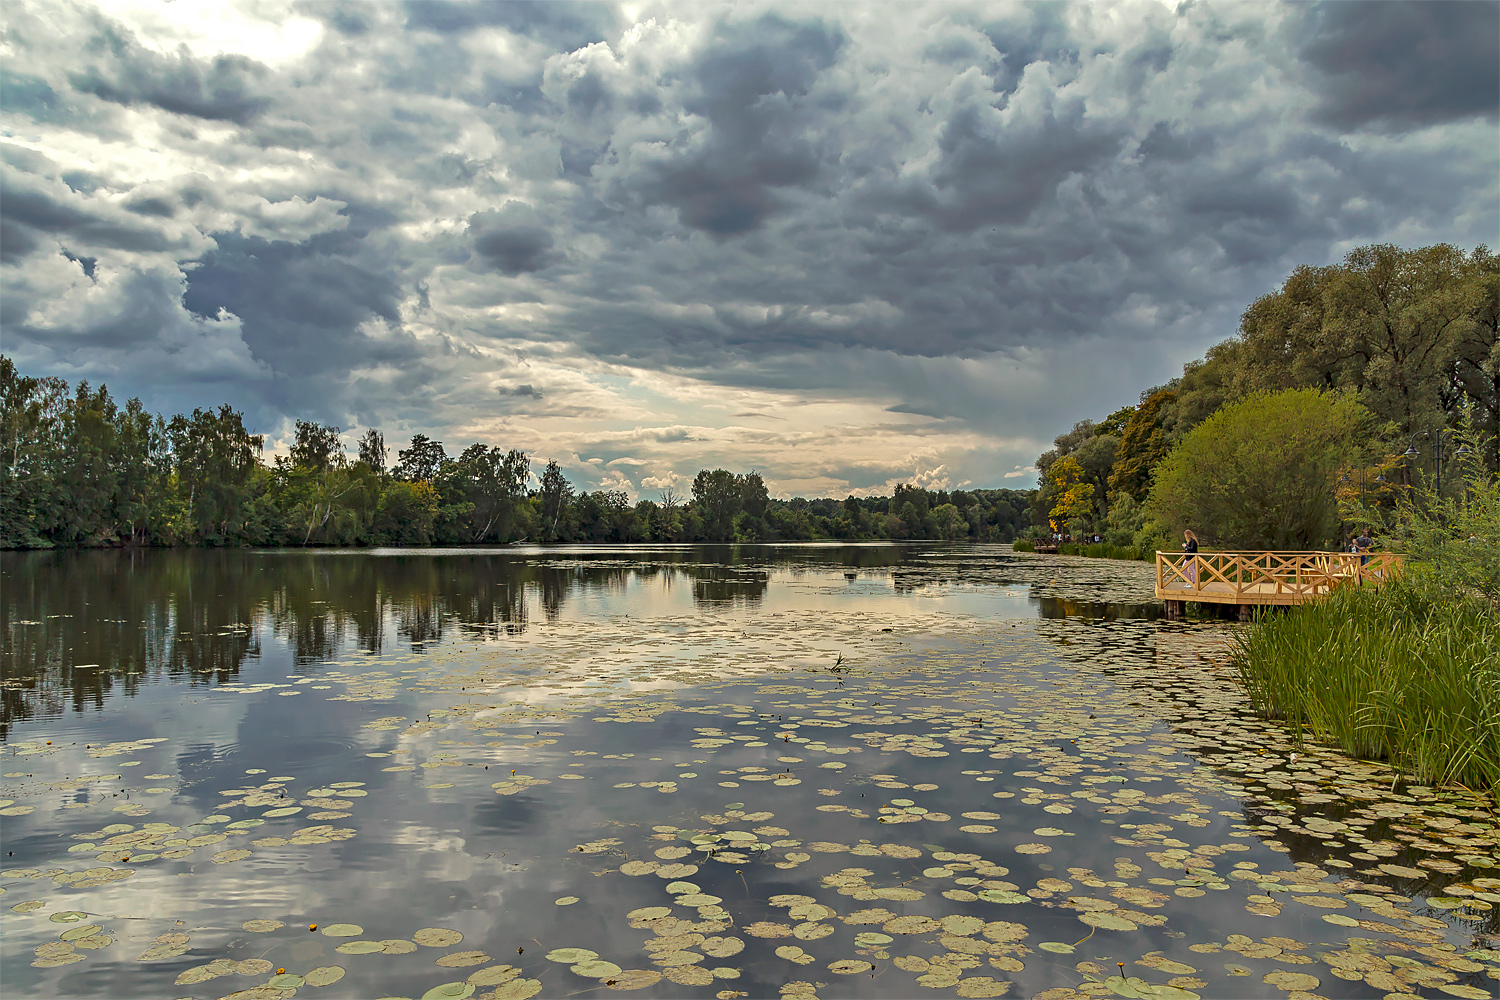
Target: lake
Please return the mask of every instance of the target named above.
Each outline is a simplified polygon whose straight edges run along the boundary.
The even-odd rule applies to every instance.
[[[1500,986],[1498,819],[1481,798],[1403,783],[1385,767],[1305,745],[1248,712],[1227,661],[1238,624],[1161,619],[1147,564],[1012,554],[1008,546],[843,545],[548,547],[469,550],[49,552],[0,554],[0,844],[1,981],[7,996],[86,997],[795,997],[1491,997]]]

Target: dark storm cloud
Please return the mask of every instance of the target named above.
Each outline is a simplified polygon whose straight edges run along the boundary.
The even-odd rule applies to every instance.
[[[372,28],[366,11],[361,9],[368,4],[351,0],[305,0],[297,5],[298,10],[310,16],[318,18],[343,35],[353,37],[362,36]]]
[[[469,218],[468,226],[474,249],[484,267],[512,276],[541,270],[553,262],[553,237],[546,229],[535,223],[536,213],[525,206],[509,204],[500,210],[476,213]]]
[[[989,105],[969,105],[958,110],[942,129],[937,145],[942,159],[932,178],[939,200],[934,210],[946,228],[966,230],[990,223],[1016,224],[1026,221],[1034,211],[1068,176],[1078,174],[1114,154],[1122,138],[1084,119],[1082,105],[1073,105],[1060,114],[1050,112],[1040,120],[1014,126],[995,120]]]
[[[820,74],[834,64],[843,40],[838,30],[815,20],[800,24],[769,13],[749,24],[719,25],[714,38],[687,68],[695,85],[685,97],[683,109],[708,121],[707,136],[684,137],[621,179],[619,186],[642,204],[672,206],[683,224],[721,238],[757,230],[778,207],[777,189],[808,185],[817,178],[825,161],[838,153],[819,140],[820,120],[838,112],[837,102],[817,101],[810,96]]]
[[[105,362],[150,384],[211,384],[269,429],[293,415],[445,436],[530,434],[542,419],[594,429],[549,448],[631,464],[602,445],[700,454],[731,414],[763,414],[794,435],[826,400],[888,454],[839,454],[841,431],[827,430],[828,473],[873,487],[954,447],[1008,472],[1062,425],[1113,409],[1235,329],[1239,311],[1301,263],[1325,263],[1365,241],[1494,243],[1497,183],[1495,5],[1140,5],[642,6],[533,3],[302,3],[273,25],[252,6],[164,17],[15,1],[7,11],[0,153],[9,165],[0,210],[6,343],[47,373],[93,372]],[[786,440],[763,447],[808,466],[815,449]],[[771,466],[749,431],[733,460]],[[205,405],[215,398],[177,395],[163,406]]]
[[[160,232],[142,225],[132,225],[128,216],[113,217],[116,213],[87,201],[50,191],[40,178],[5,168],[0,174],[4,181],[4,197],[0,201],[0,218],[4,227],[4,260],[11,263],[40,246],[40,235],[76,242],[86,246],[141,251],[162,251],[172,245]]]
[[[68,76],[74,89],[120,105],[149,104],[173,113],[209,120],[220,120],[246,124],[264,110],[270,99],[263,90],[270,71],[263,64],[238,55],[222,55],[202,61],[183,48],[173,55],[160,54],[141,45],[135,38],[112,23],[100,19],[96,34],[87,45],[88,65]]]
[[[206,318],[228,313],[240,319],[242,339],[253,357],[279,376],[276,391],[278,404],[327,418],[345,401],[339,398],[345,376],[352,370],[383,364],[405,367],[412,377],[422,368],[410,336],[402,332],[398,306],[402,284],[389,265],[362,252],[360,237],[348,231],[320,235],[303,243],[275,242],[229,233],[216,234],[217,248],[205,255],[188,272],[183,304],[194,315]],[[361,328],[370,321],[384,321],[382,336],[371,336]]]
[[[1500,107],[1500,4],[1483,0],[1429,0],[1425,2],[1320,3],[1307,10],[1306,39],[1299,54],[1321,77],[1317,119],[1347,130],[1374,124],[1401,131],[1476,116],[1495,117]]]

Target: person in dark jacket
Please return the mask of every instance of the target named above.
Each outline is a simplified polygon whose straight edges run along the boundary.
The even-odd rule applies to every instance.
[[[1184,568],[1186,577],[1191,582],[1185,586],[1191,587],[1197,583],[1197,570],[1196,555],[1198,551],[1198,541],[1192,529],[1186,529],[1184,533],[1183,550],[1185,554],[1182,564]]]

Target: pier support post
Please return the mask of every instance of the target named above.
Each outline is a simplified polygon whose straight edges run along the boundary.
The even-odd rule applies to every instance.
[[[1247,622],[1251,620],[1253,615],[1253,606],[1249,604],[1240,604],[1238,611],[1238,620],[1242,622]]]
[[[1186,601],[1167,600],[1165,603],[1166,617],[1170,620],[1180,620],[1185,618],[1186,610]]]

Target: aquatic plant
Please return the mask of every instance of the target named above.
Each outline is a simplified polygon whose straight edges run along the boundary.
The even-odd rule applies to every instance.
[[[1400,582],[1380,588],[1343,588],[1325,600],[1283,613],[1264,613],[1238,638],[1235,661],[1252,704],[1263,714],[1286,721],[1296,737],[1327,741],[1358,757],[1389,761],[1395,768],[1425,784],[1459,784],[1500,795],[1500,621],[1483,598],[1442,598],[1423,584]]]

